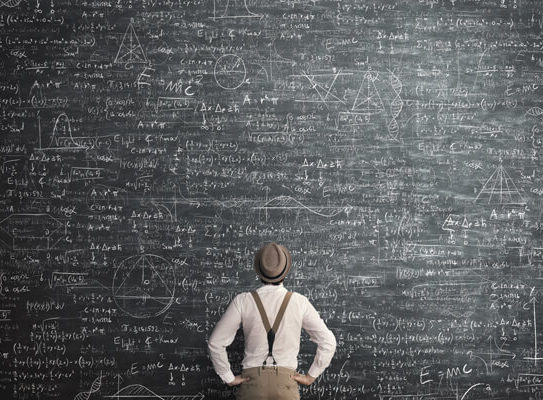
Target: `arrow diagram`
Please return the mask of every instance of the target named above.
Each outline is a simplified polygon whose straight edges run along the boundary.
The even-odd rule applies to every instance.
[[[537,365],[537,361],[539,360],[543,360],[543,358],[539,357],[538,356],[537,332],[536,311],[536,305],[537,301],[535,297],[532,297],[528,303],[524,304],[523,308],[526,309],[527,304],[532,303],[533,313],[534,338],[534,356],[532,357],[524,357],[524,359],[528,360],[532,360],[534,361],[534,365]]]

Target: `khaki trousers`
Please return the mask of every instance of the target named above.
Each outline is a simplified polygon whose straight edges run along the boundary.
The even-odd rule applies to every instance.
[[[263,366],[261,367],[248,368],[243,370],[241,376],[250,378],[250,380],[239,385],[236,394],[236,400],[299,400],[300,398],[298,383],[290,377],[297,373],[294,369],[276,366]]]

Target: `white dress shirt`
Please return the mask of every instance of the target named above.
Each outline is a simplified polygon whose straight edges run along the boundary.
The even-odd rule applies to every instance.
[[[228,360],[226,349],[234,340],[237,331],[242,325],[244,334],[245,346],[242,364],[243,369],[262,366],[264,360],[268,360],[266,365],[272,365],[273,359],[268,356],[268,348],[267,335],[257,306],[250,292],[243,292],[234,298],[215,327],[209,339],[208,347],[212,363],[216,372],[225,383],[232,382],[235,378]],[[272,353],[278,365],[296,370],[300,343],[301,327],[309,334],[310,340],[317,344],[317,350],[312,364],[307,373],[316,379],[330,363],[336,348],[336,339],[307,298],[294,291],[290,300],[276,334]],[[282,283],[278,285],[262,285],[257,291],[272,327],[287,290]]]

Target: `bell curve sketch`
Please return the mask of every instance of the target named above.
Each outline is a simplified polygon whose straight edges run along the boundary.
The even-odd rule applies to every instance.
[[[112,290],[115,302],[123,312],[135,318],[147,318],[160,315],[169,309],[174,300],[176,281],[175,271],[173,265],[163,257],[152,254],[138,254],[122,260],[115,271],[112,284]]]
[[[225,54],[218,58],[215,64],[214,71],[214,77],[217,84],[223,89],[230,90],[234,90],[240,87],[246,80],[247,71],[246,68],[245,63],[241,57],[233,54]]]
[[[213,0],[213,16],[209,18],[211,18],[214,22],[218,19],[228,19],[251,18],[260,18],[263,16],[261,14],[255,13],[250,10],[246,0]]]

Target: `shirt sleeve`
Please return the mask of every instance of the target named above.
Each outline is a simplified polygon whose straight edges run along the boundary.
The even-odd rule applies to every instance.
[[[335,352],[336,346],[336,340],[334,335],[327,327],[325,323],[311,303],[307,299],[307,306],[303,317],[302,324],[303,329],[309,334],[311,341],[317,344],[317,350],[312,364],[308,372],[309,375],[316,378],[328,367]]]
[[[233,381],[235,377],[231,369],[226,349],[233,341],[237,331],[241,325],[241,314],[236,303],[237,296],[230,304],[214,328],[208,342],[208,349],[213,366],[216,372],[225,384]]]

